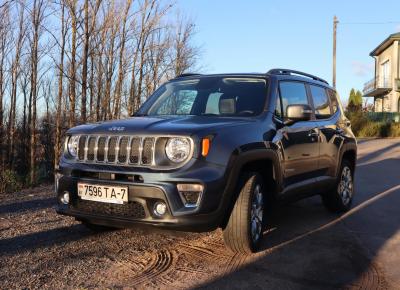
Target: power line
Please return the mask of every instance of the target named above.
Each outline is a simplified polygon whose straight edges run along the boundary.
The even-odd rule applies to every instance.
[[[340,22],[341,25],[373,25],[377,25],[394,24],[400,24],[400,21],[388,21],[384,22]]]

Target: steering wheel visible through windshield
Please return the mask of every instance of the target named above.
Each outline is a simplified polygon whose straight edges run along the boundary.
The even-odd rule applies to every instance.
[[[202,77],[202,78],[175,80],[165,84],[158,89],[142,107],[136,115],[161,116],[191,115],[204,116],[255,116],[260,114],[264,108],[266,97],[266,80],[262,78],[250,77]]]

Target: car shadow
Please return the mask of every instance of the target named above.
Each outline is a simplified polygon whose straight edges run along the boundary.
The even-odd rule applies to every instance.
[[[48,230],[21,235],[14,237],[0,240],[0,256],[10,256],[15,254],[19,252],[29,251],[33,251],[39,248],[44,248],[56,245],[69,243],[75,241],[83,239],[89,236],[94,235],[94,233],[86,229],[80,224],[74,224],[74,225],[56,228]]]
[[[386,159],[381,161],[362,164],[357,168],[356,177],[356,194],[352,210],[342,215],[329,213],[323,208],[319,197],[310,198],[296,203],[274,207],[267,216],[269,226],[259,253],[249,257],[242,267],[214,280],[203,284],[198,288],[240,289],[249,287],[263,289],[267,288],[276,289],[285,288],[308,289],[334,289],[352,287],[367,289],[379,289],[388,287],[388,282],[379,274],[382,270],[373,259],[382,251],[383,246],[399,231],[400,212],[398,208],[400,201],[400,171],[395,169],[400,167],[400,159]],[[364,162],[371,158],[364,158]]]
[[[51,207],[51,206],[56,205],[56,198],[54,197],[50,197],[48,198],[31,200],[21,201],[3,205],[0,205],[0,215],[7,214],[17,213],[20,212],[34,210],[38,210]]]

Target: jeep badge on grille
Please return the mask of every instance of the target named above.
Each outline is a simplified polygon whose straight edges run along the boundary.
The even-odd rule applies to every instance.
[[[125,131],[125,127],[120,127],[115,126],[111,127],[107,130],[112,131],[116,131],[120,132],[121,131]]]

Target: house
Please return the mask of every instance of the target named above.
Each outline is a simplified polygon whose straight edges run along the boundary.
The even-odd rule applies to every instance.
[[[364,85],[364,97],[374,97],[374,108],[375,112],[400,112],[400,33],[391,34],[391,35],[375,48],[370,54],[375,60],[375,77]]]

